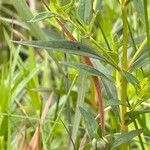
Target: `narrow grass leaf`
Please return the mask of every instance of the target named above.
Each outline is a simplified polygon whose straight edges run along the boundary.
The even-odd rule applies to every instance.
[[[25,87],[30,80],[39,72],[42,67],[42,64],[38,66],[32,70],[30,72],[18,85],[13,93],[11,98],[12,98],[13,101],[19,93],[20,93],[23,88],[25,88]]]
[[[72,135],[71,136],[74,143],[76,143],[76,142],[78,135],[78,131],[80,123],[81,115],[79,108],[83,103],[84,102],[86,87],[86,83],[87,77],[86,73],[81,73],[79,77],[79,83],[78,94],[76,108],[74,120],[72,132]],[[71,150],[75,149],[74,148],[73,144],[71,142],[70,149]]]

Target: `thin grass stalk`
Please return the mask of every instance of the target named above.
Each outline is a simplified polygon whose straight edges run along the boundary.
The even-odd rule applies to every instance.
[[[65,106],[66,106],[67,101],[70,95],[72,89],[76,81],[77,77],[78,76],[75,76],[71,84],[67,94],[64,102],[61,108],[60,109],[56,119],[54,123],[48,136],[47,135],[46,144],[51,140],[53,131],[57,124],[58,124],[58,120],[60,119],[60,116],[63,111]]]
[[[128,31],[127,16],[127,12],[126,8],[127,10],[125,3],[127,1],[123,0],[122,0],[121,9],[122,9],[122,13],[123,27],[123,46],[122,51],[121,64],[122,70],[127,70],[127,49],[128,35]],[[120,92],[121,102],[122,104],[126,104],[127,96],[127,81],[125,77],[124,77],[122,73],[121,76],[120,85],[121,87]],[[127,111],[127,107],[122,105],[121,108],[121,115],[120,113],[121,119],[121,133],[123,133],[128,132],[128,128],[125,124],[125,120],[124,117]],[[120,149],[122,150],[126,150],[128,149],[128,145],[129,144],[125,143],[121,145]]]
[[[72,139],[74,142],[74,143],[76,142],[78,130],[80,122],[81,117],[81,113],[80,112],[79,107],[82,106],[82,105],[84,101],[86,87],[86,83],[87,77],[86,73],[82,72],[79,77],[79,81],[78,96],[77,101],[75,114],[73,126],[72,135]],[[73,145],[71,144],[69,148],[69,150],[73,150]]]

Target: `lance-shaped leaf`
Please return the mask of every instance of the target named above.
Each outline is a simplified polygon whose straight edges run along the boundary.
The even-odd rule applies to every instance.
[[[131,111],[126,113],[125,116],[125,124],[127,125],[134,121],[139,115],[147,113],[150,113],[150,110],[148,109],[144,110],[134,111]]]
[[[99,127],[99,126],[94,117],[90,112],[85,109],[87,108],[79,107],[81,113],[84,119],[85,125],[87,129],[89,135],[92,141],[93,138],[96,138],[101,137],[101,132],[99,135],[97,131],[98,131]]]
[[[128,81],[129,82],[135,86],[136,87],[134,88],[139,87],[139,82],[135,76],[134,76],[130,73],[126,71],[123,71],[123,75],[125,76]]]
[[[144,8],[143,4],[141,0],[133,0],[133,3],[138,14],[142,22],[144,23]]]
[[[50,12],[45,11],[40,13],[39,13],[32,18],[29,22],[37,22],[45,19],[50,18],[55,16],[55,14]]]
[[[90,57],[95,58],[104,62],[108,64],[109,64],[117,69],[118,69],[118,66],[117,66],[113,63],[108,60],[108,59],[103,56],[99,55],[97,51],[90,47],[79,42],[76,42],[64,40],[51,40],[49,41],[14,41],[12,42],[20,44],[22,45],[34,47],[41,48],[48,50],[58,50],[66,53],[75,54],[77,55]]]
[[[114,142],[112,146],[112,149],[118,147],[118,146],[131,140],[135,137],[142,133],[143,131],[143,129],[138,129],[140,130],[135,130],[130,132],[119,135],[117,138]]]
[[[79,70],[84,71],[88,74],[91,75],[93,75],[103,77],[107,79],[108,80],[112,81],[113,79],[111,75],[105,74],[102,72],[101,72],[93,67],[86,65],[82,63],[78,63],[66,62],[60,62],[60,63],[69,67],[72,67]]]
[[[90,23],[92,15],[92,12],[93,8],[92,10],[93,2],[92,0],[79,0],[78,14],[83,21],[88,24]]]

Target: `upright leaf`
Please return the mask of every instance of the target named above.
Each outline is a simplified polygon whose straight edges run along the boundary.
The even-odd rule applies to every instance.
[[[99,126],[95,119],[93,115],[84,108],[82,107],[80,107],[80,111],[84,119],[86,128],[87,128],[89,135],[91,139],[96,138],[98,138],[99,137],[97,132],[99,128]]]
[[[93,5],[93,0],[79,0],[78,14],[83,21],[87,24],[91,23],[89,22],[91,21],[93,8],[92,9]]]
[[[143,23],[144,23],[144,8],[143,4],[141,0],[133,0],[133,3],[134,5],[138,15]]]

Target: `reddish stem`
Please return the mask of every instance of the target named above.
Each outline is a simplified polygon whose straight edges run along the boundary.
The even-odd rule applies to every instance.
[[[102,134],[104,135],[105,129],[104,114],[104,106],[102,94],[101,89],[101,84],[98,78],[99,77],[93,76],[92,75],[92,79],[93,79],[97,94],[99,105],[100,121],[102,130]],[[57,18],[56,19],[57,21],[62,28],[64,32],[71,41],[77,41],[74,36],[73,36],[71,32],[70,33],[66,27],[65,27],[64,23]],[[93,63],[91,62],[90,58],[85,56],[81,56],[81,61],[88,65],[93,67]]]

